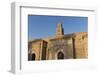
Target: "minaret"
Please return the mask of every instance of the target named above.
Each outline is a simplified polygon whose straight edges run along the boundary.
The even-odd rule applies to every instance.
[[[63,36],[64,34],[64,30],[62,26],[61,20],[60,19],[57,25],[56,32],[56,37],[58,37],[58,38]]]

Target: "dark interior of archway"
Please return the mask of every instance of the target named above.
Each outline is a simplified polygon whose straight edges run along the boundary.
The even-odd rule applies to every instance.
[[[35,60],[35,56],[36,57],[34,53],[33,52],[31,60]]]
[[[36,56],[35,53],[31,53],[33,54],[28,54],[28,61],[35,60]]]
[[[59,52],[57,56],[58,59],[64,59],[64,54],[61,52]]]

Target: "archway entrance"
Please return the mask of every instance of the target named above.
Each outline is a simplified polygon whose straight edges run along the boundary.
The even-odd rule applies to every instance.
[[[36,57],[35,53],[33,53],[31,59],[31,60],[35,60],[35,56]]]
[[[64,59],[64,54],[62,52],[58,52],[57,57],[57,59]]]

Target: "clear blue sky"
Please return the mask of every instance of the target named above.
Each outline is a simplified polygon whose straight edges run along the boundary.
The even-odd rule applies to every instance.
[[[67,34],[75,32],[87,32],[88,28],[87,29],[88,25],[88,18],[86,17],[81,17],[67,16],[49,16],[35,15],[29,15],[28,18],[28,39],[30,40],[38,38],[43,38],[51,36],[55,36],[57,24],[59,20],[60,19],[62,23],[62,25],[64,29],[64,34]]]

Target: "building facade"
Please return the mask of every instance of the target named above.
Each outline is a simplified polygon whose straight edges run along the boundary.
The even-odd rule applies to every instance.
[[[55,36],[50,38],[36,39],[28,42],[28,59],[29,61],[36,60],[49,60],[64,59],[78,59],[80,58],[85,59],[83,58],[88,58],[88,36],[87,32],[81,32],[68,34],[64,34],[64,28],[62,27],[62,23],[60,22],[58,22],[56,30],[56,32]]]

